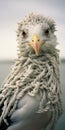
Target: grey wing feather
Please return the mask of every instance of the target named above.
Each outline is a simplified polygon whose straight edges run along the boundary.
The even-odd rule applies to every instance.
[[[35,97],[37,96],[33,97],[29,95],[25,95],[22,99],[22,100],[19,101],[18,106],[18,107],[14,113],[12,114],[11,119],[11,123],[10,128],[9,126],[7,130],[34,130],[32,129],[37,130],[41,130],[41,129],[46,127],[48,124],[51,118],[51,112],[49,111],[43,113],[39,113],[37,112],[39,108],[40,98],[41,97]]]

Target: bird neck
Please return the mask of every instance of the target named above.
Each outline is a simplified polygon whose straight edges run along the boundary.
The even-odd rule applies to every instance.
[[[19,47],[18,58],[19,59],[23,58],[22,57],[26,58],[30,57],[36,59],[38,59],[42,57],[45,59],[46,59],[47,55],[50,55],[51,57],[55,56],[55,57],[59,56],[59,50],[54,47],[55,46],[50,45],[49,47],[43,48],[42,49],[39,53],[39,55],[37,57],[33,50],[31,50],[31,48],[26,49],[26,50],[25,52],[25,47],[22,48],[21,46]]]

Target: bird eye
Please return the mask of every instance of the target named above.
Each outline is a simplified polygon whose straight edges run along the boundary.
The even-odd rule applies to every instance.
[[[45,31],[45,35],[48,35],[49,33],[49,29],[46,29]]]
[[[23,29],[22,34],[22,35],[24,39],[27,35],[27,34]]]

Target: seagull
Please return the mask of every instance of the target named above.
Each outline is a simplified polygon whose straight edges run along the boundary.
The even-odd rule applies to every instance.
[[[17,33],[18,49],[18,57],[13,66],[12,66],[9,74],[3,83],[0,90],[0,130],[45,130],[49,127],[49,130],[54,130],[57,121],[61,115],[62,113],[61,89],[60,80],[59,61],[59,51],[56,47],[57,43],[58,44],[56,35],[55,34],[56,29],[55,27],[56,25],[53,19],[44,16],[40,14],[32,13],[31,13],[25,17],[18,25]]]

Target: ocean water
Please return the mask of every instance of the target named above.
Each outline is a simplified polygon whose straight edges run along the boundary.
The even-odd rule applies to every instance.
[[[63,106],[64,111],[62,115],[58,121],[56,126],[55,130],[65,130],[65,62],[62,62],[60,66],[60,70],[61,80],[62,94],[62,98],[61,96],[62,100]],[[8,61],[0,61],[0,87],[2,83],[8,74],[10,70],[11,66],[13,63],[14,62]]]

